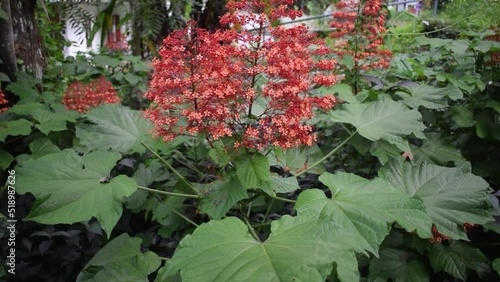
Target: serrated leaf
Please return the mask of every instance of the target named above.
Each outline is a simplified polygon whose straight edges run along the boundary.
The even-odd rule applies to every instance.
[[[238,157],[235,161],[236,170],[236,174],[240,182],[246,190],[247,189],[255,188],[259,189],[264,186],[266,182],[270,181],[270,166],[267,157],[260,154],[256,154],[251,156],[242,156]]]
[[[5,122],[0,122],[0,142],[4,142],[7,136],[29,135],[31,132],[31,128],[32,124],[30,121],[23,119],[19,119],[17,120],[13,120]]]
[[[156,181],[161,181],[166,180],[169,176],[169,172],[164,169],[164,165],[161,164],[157,161],[152,161],[147,167],[143,164],[140,164],[138,168],[134,173],[133,178],[136,182],[138,186],[147,187]],[[130,209],[137,209],[141,207],[145,202],[149,194],[149,192],[142,190],[137,190],[135,193],[126,199],[126,207]]]
[[[277,193],[287,193],[295,191],[299,189],[300,189],[300,187],[298,181],[296,177],[282,177],[277,174],[273,173],[272,173],[270,177],[270,181],[266,182],[263,187],[262,190],[271,195],[275,195]]]
[[[39,158],[52,153],[56,153],[61,151],[59,147],[52,143],[50,139],[46,137],[40,137],[42,138],[38,138],[31,142],[29,146],[32,153],[32,157],[35,159]]]
[[[274,154],[270,154],[268,158],[271,165],[274,165],[282,167],[287,171],[289,171],[292,175],[296,175],[306,169],[312,164],[320,160],[324,156],[320,149],[316,144],[312,146],[299,148],[299,147],[283,150],[279,148],[274,150]],[[321,166],[317,166],[307,171],[310,173],[320,174],[326,170]]]
[[[466,271],[470,269],[477,272],[480,277],[489,272],[490,268],[488,258],[478,249],[473,248],[465,244],[458,241],[451,241],[448,246],[438,243],[431,244],[429,254],[429,258],[431,265],[436,272],[444,271],[454,277],[465,281],[468,275]]]
[[[448,106],[447,99],[456,100],[463,98],[463,94],[461,90],[457,87],[451,84],[443,88],[440,88],[424,84],[419,85],[411,87],[405,87],[409,93],[401,91],[397,91],[396,94],[402,98],[405,104],[412,108],[417,108],[421,106],[430,109],[438,109],[443,108]]]
[[[453,239],[459,239],[468,240],[465,232],[463,228],[463,223],[484,224],[492,220],[489,210],[489,184],[481,178],[459,168],[450,168],[424,163],[413,164],[400,161],[393,161],[379,171],[379,176],[389,182],[396,187],[403,190],[409,195],[423,200],[427,212],[433,223],[437,228],[440,233],[449,236]]]
[[[378,158],[379,162],[383,165],[393,158],[402,158],[400,150],[395,145],[391,144],[390,143],[383,140],[380,140],[373,143],[370,150],[370,153]]]
[[[114,58],[104,55],[95,55],[93,59],[96,66],[102,67],[106,67],[108,66],[112,68],[119,66],[121,63],[121,61],[116,58]]]
[[[429,281],[429,274],[426,265],[418,260],[410,260],[410,255],[407,251],[392,249],[384,249],[380,251],[380,258],[372,258],[370,263],[369,272],[370,277],[378,277],[396,282],[424,282]]]
[[[142,153],[146,149],[140,144],[151,134],[152,124],[144,118],[142,112],[135,111],[121,105],[107,104],[98,107],[92,110],[84,116],[94,124],[79,124],[76,128],[76,136],[80,139],[80,143],[85,146],[89,151],[99,149],[110,149],[122,152],[137,152]]]
[[[463,167],[467,161],[462,155],[459,149],[455,148],[445,140],[440,134],[434,133],[426,133],[427,139],[423,141],[422,145],[419,147],[411,145],[411,149],[414,157],[414,162],[418,163],[427,162],[439,165],[447,165],[448,162],[452,161],[456,164],[454,165]]]
[[[497,258],[493,260],[492,265],[493,270],[495,270],[500,276],[500,258]]]
[[[473,112],[466,108],[462,106],[453,106],[451,109],[452,118],[455,123],[460,127],[466,128],[474,126],[476,123]]]
[[[368,139],[374,141],[383,139],[396,146],[402,151],[409,151],[409,146],[404,137],[413,133],[417,137],[422,139],[426,137],[422,133],[426,127],[421,121],[422,115],[416,110],[410,110],[400,102],[396,102],[386,98],[378,101],[360,104],[348,104],[344,105],[337,110],[331,112],[330,114],[334,121],[351,124],[356,127],[359,134]]]
[[[67,129],[65,116],[53,112],[47,107],[42,108],[31,113],[34,119],[40,122],[34,126],[43,133],[47,135],[53,131],[63,131]]]
[[[148,275],[156,270],[160,267],[161,261],[158,255],[150,251],[143,253],[141,251],[141,245],[142,239],[138,238],[131,238],[125,233],[124,233],[107,244],[89,261],[77,278],[77,282],[92,281],[148,281]]]
[[[285,216],[278,220],[273,222],[271,226],[271,234],[265,242],[259,242],[251,236],[246,225],[238,219],[233,217],[200,225],[194,232],[183,239],[176,250],[164,277],[172,276],[179,271],[183,281],[199,282],[218,281],[294,281],[323,282],[332,269],[332,262],[337,261],[340,276],[342,281],[354,281],[360,279],[357,275],[357,265],[354,255],[350,252],[339,250],[335,252],[330,243],[321,239],[328,236],[310,220],[306,218]]]
[[[108,181],[101,180],[108,177],[111,170],[122,156],[116,152],[96,151],[90,154],[79,156],[71,150],[65,150],[61,152],[46,155],[36,160],[32,159],[25,162],[20,166],[16,167],[16,171],[19,176],[17,183],[17,192],[21,194],[32,193],[36,198],[35,203],[27,219],[46,224],[73,223],[88,220],[95,216],[109,237],[112,230],[122,213],[122,202],[123,198],[131,195],[136,189],[136,184],[134,180],[124,175],[117,176]]]
[[[207,214],[215,219],[219,219],[225,216],[226,213],[231,209],[234,204],[243,199],[248,198],[247,192],[238,179],[234,176],[226,175],[225,179],[214,181],[208,184],[199,184],[200,202],[200,211]]]
[[[126,81],[133,85],[136,85],[142,78],[141,76],[134,74],[130,72],[127,72],[124,77]]]
[[[397,222],[408,231],[416,230],[419,236],[428,238],[432,237],[431,228],[431,221],[425,212],[425,208],[420,200],[412,199],[405,193],[392,186],[388,183],[380,179],[368,180],[353,174],[343,173],[332,174],[325,173],[320,176],[319,180],[329,188],[332,193],[332,198],[328,199],[322,191],[315,189],[305,191],[300,194],[295,207],[300,216],[327,217],[335,224],[335,228],[340,228],[346,231],[356,245],[351,247],[358,251],[367,250],[377,255],[379,246],[390,231],[390,223]]]
[[[0,169],[3,170],[7,169],[10,165],[14,159],[14,157],[8,152],[4,150],[0,150]]]

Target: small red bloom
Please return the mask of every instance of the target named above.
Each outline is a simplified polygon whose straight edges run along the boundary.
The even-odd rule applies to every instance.
[[[305,122],[313,116],[313,108],[330,109],[336,104],[334,96],[314,97],[310,93],[315,86],[332,85],[337,81],[337,77],[329,73],[337,66],[334,60],[323,58],[330,53],[323,43],[310,34],[304,25],[290,28],[270,26],[270,22],[280,17],[297,17],[301,12],[289,8],[290,0],[253,1],[230,1],[227,6],[229,12],[221,18],[221,24],[236,27],[251,26],[255,32],[245,30],[238,32],[232,29],[210,33],[205,30],[197,28],[194,22],[190,22],[188,28],[174,32],[163,41],[164,45],[159,52],[161,59],[153,62],[154,72],[151,87],[145,96],[155,103],[145,114],[156,124],[155,134],[167,141],[179,135],[204,134],[208,140],[216,140],[227,137],[234,137],[234,147],[261,149],[270,146],[286,148],[312,144],[315,139],[311,127]],[[264,30],[270,34],[266,36]]]
[[[5,105],[8,104],[8,100],[5,97],[4,93],[0,88],[0,112],[4,112],[8,110],[10,108]]]
[[[81,112],[88,112],[90,109],[102,104],[115,104],[120,103],[120,100],[115,89],[110,82],[101,76],[87,84],[77,81],[70,84],[66,90],[63,97],[63,103],[68,110],[73,110]]]

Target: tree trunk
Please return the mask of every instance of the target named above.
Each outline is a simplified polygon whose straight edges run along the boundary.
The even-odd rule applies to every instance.
[[[17,68],[15,53],[14,44],[14,37],[12,27],[12,21],[10,5],[10,0],[0,0],[1,7],[7,15],[9,19],[0,19],[0,72],[5,74],[9,77],[11,81],[15,81],[15,75]]]
[[[22,60],[22,69],[27,72],[35,76],[36,78],[41,79],[43,75],[43,70],[45,66],[45,61],[43,55],[41,38],[35,21],[35,16],[36,0],[11,0],[10,4],[12,19],[12,27],[14,35],[15,49],[16,56],[18,60]]]

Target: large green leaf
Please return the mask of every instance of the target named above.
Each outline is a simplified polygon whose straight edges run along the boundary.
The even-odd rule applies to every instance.
[[[112,230],[122,213],[122,201],[124,197],[129,196],[136,190],[136,184],[134,180],[124,175],[120,175],[109,180],[110,171],[121,157],[119,153],[115,152],[97,151],[87,155],[81,156],[70,150],[65,150],[58,153],[49,154],[37,159],[28,160],[15,169],[18,175],[16,191],[21,194],[32,193],[36,198],[34,206],[27,219],[46,224],[72,223],[89,220],[93,217],[97,218],[109,237]]]
[[[367,250],[377,255],[379,245],[390,231],[390,224],[396,221],[408,231],[416,230],[419,236],[427,238],[432,237],[431,228],[431,221],[425,212],[425,208],[420,200],[410,198],[407,194],[392,186],[388,183],[380,179],[368,180],[353,174],[343,173],[332,174],[324,173],[318,179],[332,191],[332,199],[327,198],[321,190],[313,189],[302,192],[297,200],[296,208],[300,216],[325,217],[332,221],[331,228],[340,228],[346,231],[356,245],[351,247],[358,251]]]
[[[424,84],[419,85],[412,86],[405,87],[408,92],[401,91],[397,91],[396,94],[402,98],[404,103],[408,106],[412,108],[417,108],[421,106],[430,109],[438,109],[443,108],[448,106],[447,99],[457,100],[463,98],[463,94],[461,90],[457,87],[451,84],[444,88],[440,88]]]
[[[413,154],[413,159],[416,163],[420,163],[425,161],[439,165],[445,165],[450,161],[454,162],[456,166],[466,166],[466,159],[462,155],[459,149],[455,148],[444,139],[440,134],[436,133],[426,133],[427,139],[423,141],[422,145],[419,147],[411,145],[411,149]]]
[[[380,251],[380,258],[372,258],[370,263],[369,272],[370,277],[379,277],[387,280],[390,279],[395,282],[424,282],[429,281],[429,274],[426,265],[418,260],[410,260],[411,256],[407,251],[392,249],[388,248]]]
[[[267,157],[260,154],[256,154],[252,156],[242,156],[238,157],[235,161],[236,169],[236,173],[239,180],[245,189],[256,188],[262,188],[266,182],[270,181],[270,166]]]
[[[79,124],[76,128],[76,136],[80,139],[80,143],[85,146],[90,151],[98,149],[111,149],[122,152],[144,152],[145,148],[140,145],[142,141],[149,140],[151,133],[152,125],[148,120],[144,118],[142,112],[132,110],[124,106],[111,104],[106,104],[96,108],[87,113],[85,117],[90,120],[93,124]]]
[[[489,211],[489,200],[488,183],[480,177],[476,176],[469,172],[458,168],[454,168],[442,167],[426,163],[411,164],[411,163],[399,161],[394,161],[389,164],[380,170],[379,175],[396,187],[403,190],[411,196],[416,198],[423,199],[427,212],[440,233],[449,236],[454,239],[461,239],[468,240],[465,232],[463,228],[464,223],[484,224],[493,220]]]
[[[422,132],[426,128],[421,121],[421,115],[416,109],[410,110],[400,102],[396,102],[386,98],[378,101],[360,104],[348,104],[344,105],[337,110],[331,112],[330,114],[334,121],[351,124],[355,126],[360,135],[370,140],[375,141],[383,139],[397,146],[400,150],[405,152],[409,151],[409,146],[404,137],[413,133],[416,137],[424,139],[425,137]]]
[[[239,201],[248,197],[248,195],[245,189],[237,178],[232,175],[228,175],[222,180],[217,180],[207,184],[200,184],[198,185],[200,192],[200,211],[207,214],[215,219],[219,219],[225,216],[225,215],[231,208],[234,205]]]
[[[166,180],[169,176],[169,172],[165,170],[165,166],[155,159],[147,166],[141,163],[138,168],[135,172],[133,176],[134,179],[139,186],[143,186],[147,187],[156,181],[162,181]],[[141,207],[145,202],[150,192],[142,190],[137,190],[135,193],[126,199],[126,207],[130,209],[137,209]]]
[[[470,269],[476,271],[480,277],[484,277],[490,270],[489,261],[487,257],[478,249],[473,248],[465,244],[458,241],[451,241],[449,245],[445,246],[440,243],[436,243],[432,244],[429,253],[429,257],[431,265],[436,272],[444,271],[456,278],[460,279],[464,281],[468,278],[467,270]]]
[[[344,281],[354,281],[359,280],[357,273],[357,264],[354,254],[348,251],[342,251],[341,247],[323,239],[329,237],[316,221],[304,218],[285,216],[278,220],[273,222],[271,228],[271,234],[265,242],[258,241],[251,236],[246,225],[237,218],[231,217],[201,225],[192,234],[185,237],[178,246],[164,277],[174,276],[179,270],[183,281],[191,282],[230,281],[294,281],[323,282],[332,269],[332,262],[337,261],[339,277]],[[340,247],[336,251],[335,246]]]
[[[98,282],[121,281],[141,281],[148,282],[148,275],[158,269],[161,263],[160,257],[154,253],[150,251],[143,253],[141,251],[141,243],[143,241],[139,238],[131,238],[125,233],[124,233],[107,244],[89,261],[77,278],[77,282],[92,281]]]
[[[4,142],[7,136],[29,135],[31,133],[31,129],[32,123],[29,121],[24,119],[20,119],[18,120],[14,120],[6,122],[2,121],[0,123],[0,142]]]

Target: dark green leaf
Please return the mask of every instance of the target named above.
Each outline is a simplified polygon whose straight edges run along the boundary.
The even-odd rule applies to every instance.
[[[217,180],[208,184],[199,184],[200,198],[200,211],[207,214],[215,219],[219,219],[225,216],[226,213],[239,201],[248,197],[247,192],[240,182],[235,176],[226,175],[225,179],[221,180]]]
[[[238,157],[235,161],[236,169],[236,173],[239,180],[245,189],[256,188],[258,189],[263,187],[270,179],[270,166],[267,157],[260,154],[256,154],[252,156],[242,156]]]

